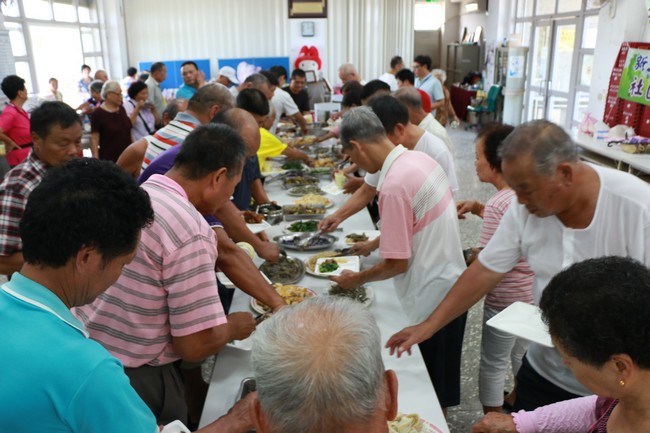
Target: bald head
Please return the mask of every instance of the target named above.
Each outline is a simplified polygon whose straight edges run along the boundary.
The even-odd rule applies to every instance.
[[[207,114],[214,106],[218,106],[220,112],[234,107],[234,98],[228,89],[224,85],[213,83],[215,84],[209,84],[199,88],[189,101],[187,108],[190,111],[200,114]]]
[[[254,156],[258,151],[260,144],[260,135],[258,123],[252,114],[240,108],[231,108],[231,109],[218,113],[211,122],[215,123],[219,123],[228,125],[235,129],[240,135],[246,144],[247,146],[247,156],[250,157]]]

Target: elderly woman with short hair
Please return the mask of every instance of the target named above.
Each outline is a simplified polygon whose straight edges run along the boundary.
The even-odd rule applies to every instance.
[[[540,303],[543,319],[548,325],[550,335],[564,362],[572,371],[578,380],[597,395],[576,398],[541,407],[533,411],[520,411],[511,415],[491,412],[472,428],[471,433],[563,433],[650,432],[650,350],[648,344],[650,337],[650,269],[631,258],[615,257],[602,257],[575,264],[555,276],[544,290]]]
[[[147,85],[143,82],[139,81],[135,81],[129,87],[127,92],[129,97],[124,106],[133,126],[131,132],[133,143],[141,138],[149,135],[153,135],[156,129],[155,125],[159,120],[159,115],[154,105],[147,101],[149,97],[149,93]]]
[[[109,160],[116,162],[122,152],[131,142],[131,133],[132,123],[123,106],[123,98],[120,85],[117,81],[108,81],[103,85],[101,95],[104,102],[94,112],[91,118],[91,144],[92,156],[95,158]]]

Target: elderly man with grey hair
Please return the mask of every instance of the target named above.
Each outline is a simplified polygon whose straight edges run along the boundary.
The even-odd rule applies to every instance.
[[[421,95],[417,89],[409,86],[410,87],[402,87],[393,93],[393,96],[401,102],[407,107],[409,115],[409,119],[412,124],[417,125],[443,141],[451,153],[454,154],[454,146],[444,126],[439,123],[431,113],[427,113],[423,108]]]
[[[362,304],[346,299],[320,296],[283,309],[264,323],[253,336],[252,364],[257,383],[257,397],[253,404],[253,422],[260,433],[280,432],[288,433],[335,432],[341,433],[362,431],[366,433],[388,432],[387,422],[395,418],[397,410],[397,379],[393,370],[385,370],[381,355],[380,332],[373,316]]]
[[[576,145],[562,128],[546,120],[537,120],[518,126],[503,143],[501,151],[503,178],[516,193],[519,203],[510,206],[493,237],[435,310],[420,324],[404,329],[390,338],[387,345],[399,355],[416,343],[425,340],[448,322],[464,312],[489,292],[522,257],[527,260],[535,274],[533,288],[535,300],[539,301],[541,293],[553,276],[571,264],[592,258],[611,255],[632,257],[650,267],[650,185],[627,173],[582,162],[578,158]],[[590,393],[570,372],[555,349],[532,343],[517,376],[515,410],[530,409]]]
[[[343,85],[351,81],[357,81],[363,85],[365,85],[365,81],[361,78],[356,68],[353,64],[349,63],[345,63],[340,65],[338,71],[339,78]]]
[[[248,88],[252,88],[260,90],[270,101],[273,97],[273,91],[272,86],[267,77],[259,73],[255,73],[250,75],[244,80],[240,86],[228,88],[230,92],[235,99],[241,91]]]
[[[350,288],[369,282],[393,278],[398,297],[411,323],[421,322],[443,298],[465,268],[453,195],[447,176],[440,164],[423,152],[407,150],[404,146],[393,144],[387,136],[381,121],[369,106],[350,109],[344,116],[340,135],[343,151],[356,164],[369,173],[381,171],[376,188],[379,193],[379,212],[382,218],[379,254],[382,260],[378,264],[360,272],[345,271],[339,276],[330,278],[344,288]],[[460,404],[460,358],[466,316],[461,316],[419,346],[442,408]]]

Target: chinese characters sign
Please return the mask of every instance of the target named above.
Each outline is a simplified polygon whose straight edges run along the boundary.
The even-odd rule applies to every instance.
[[[650,105],[650,50],[634,49],[630,49],[627,55],[626,64],[621,77],[618,93],[619,98],[645,105]]]

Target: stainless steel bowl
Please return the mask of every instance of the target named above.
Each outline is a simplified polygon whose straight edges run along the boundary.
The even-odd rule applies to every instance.
[[[258,206],[257,211],[260,215],[264,216],[265,220],[271,225],[275,225],[282,221],[284,216],[284,212],[281,206],[270,203]]]

